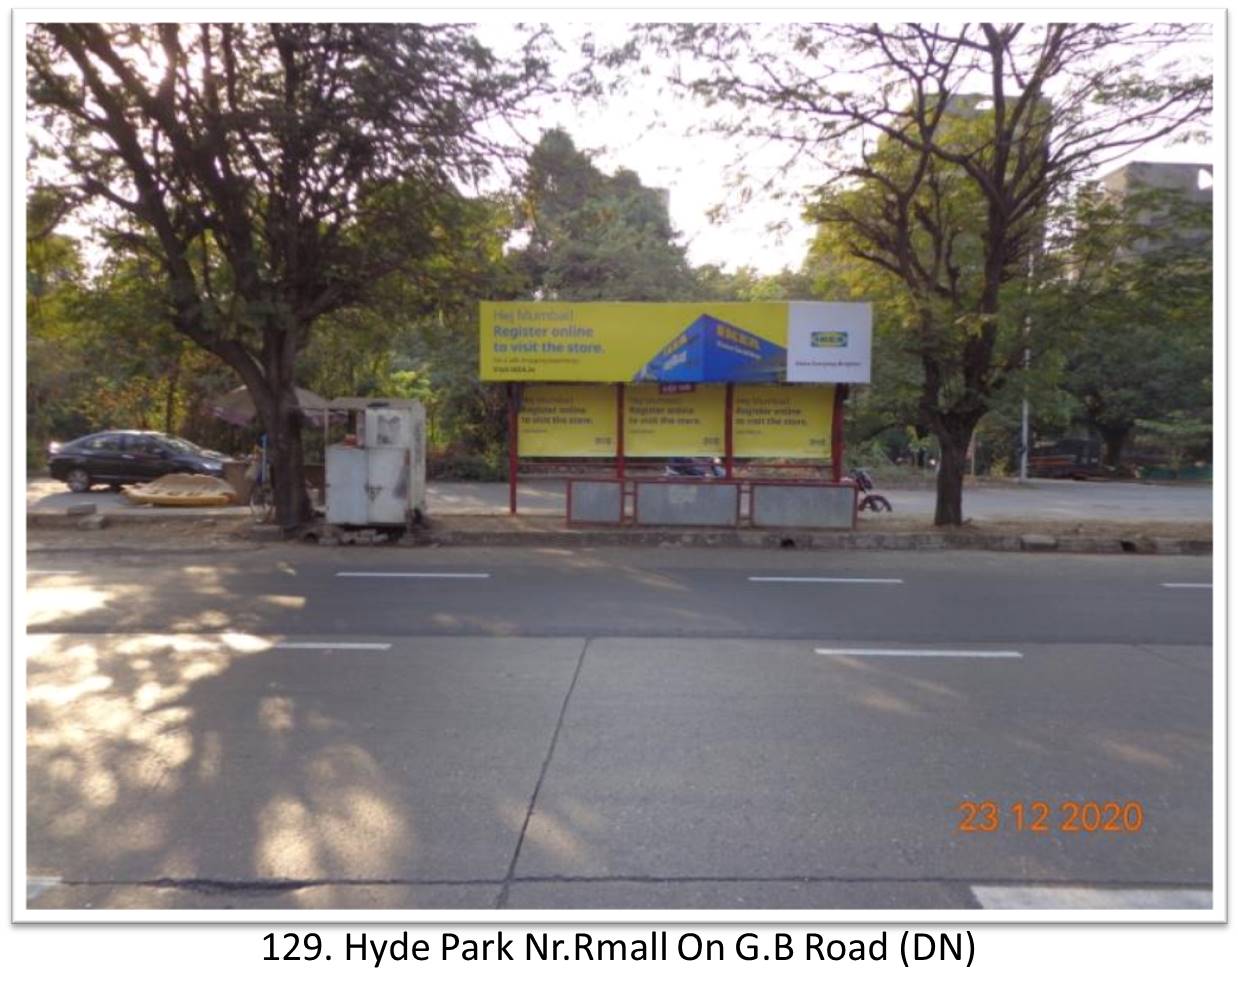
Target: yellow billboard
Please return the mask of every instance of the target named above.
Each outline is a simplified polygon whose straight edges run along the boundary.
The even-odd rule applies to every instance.
[[[620,383],[651,381],[731,382],[782,380],[786,373],[789,309],[786,302],[482,302],[480,308],[480,371],[482,380],[537,381],[582,381]]]
[[[637,457],[665,457],[672,456],[705,457],[722,456],[724,452],[725,412],[725,387],[721,385],[696,385],[690,392],[664,393],[658,384],[637,384],[625,387],[625,412],[624,449],[626,455]]]
[[[871,371],[872,305],[865,302],[535,302],[482,302],[480,308],[480,373],[483,380],[630,383],[868,383]]]
[[[614,457],[617,452],[617,400],[615,387],[601,384],[528,385],[522,393],[518,430],[518,454],[524,457]]]
[[[800,385],[741,385],[734,387],[733,434],[733,456],[745,458],[776,458],[815,459],[828,458],[830,453],[834,386]]]

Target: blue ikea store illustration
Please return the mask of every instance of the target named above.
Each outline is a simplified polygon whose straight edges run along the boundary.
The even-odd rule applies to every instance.
[[[785,378],[787,363],[786,349],[740,327],[707,314],[702,314],[648,361],[632,378],[636,382],[723,383],[761,383],[778,382]]]

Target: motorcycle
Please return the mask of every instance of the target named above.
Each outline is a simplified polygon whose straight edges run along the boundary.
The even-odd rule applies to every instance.
[[[664,468],[664,476],[702,479],[703,478],[725,478],[725,468],[721,460],[717,458],[710,459],[698,459],[686,457],[671,457]]]

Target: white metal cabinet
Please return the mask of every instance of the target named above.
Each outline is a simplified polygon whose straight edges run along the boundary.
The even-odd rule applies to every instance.
[[[418,402],[364,409],[363,446],[332,446],[327,448],[327,521],[339,525],[403,525],[426,511],[426,452],[424,407]]]
[[[367,486],[369,469],[366,450],[354,446],[334,445],[327,448],[326,463],[326,489],[327,521],[332,524],[349,525],[363,525],[367,524],[368,508]]]
[[[409,408],[378,408],[365,410],[365,432],[364,437],[366,447],[396,447],[407,450],[412,447],[412,424],[414,420],[414,410]]]
[[[366,451],[368,458],[368,483],[367,487],[368,507],[366,522],[370,524],[401,525],[406,522],[409,508],[409,452],[406,448],[386,447],[369,447]]]

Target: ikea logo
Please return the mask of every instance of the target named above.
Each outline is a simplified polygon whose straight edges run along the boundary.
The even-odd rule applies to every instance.
[[[818,331],[811,333],[811,346],[815,348],[846,347],[848,342],[848,333],[844,331]]]

